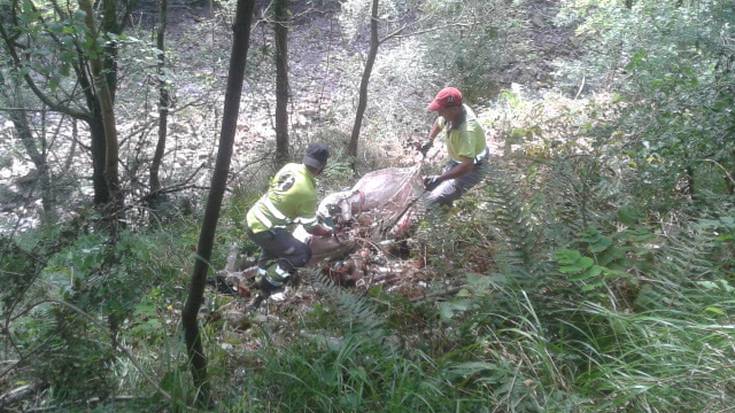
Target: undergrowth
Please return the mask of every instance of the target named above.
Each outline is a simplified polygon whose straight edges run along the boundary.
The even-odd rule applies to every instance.
[[[411,300],[375,285],[367,291],[341,288],[319,274],[312,274],[307,284],[319,293],[306,312],[281,307],[273,314],[249,314],[232,327],[221,316],[238,301],[208,290],[200,319],[216,411],[435,412],[714,412],[730,410],[734,404],[735,226],[732,130],[732,5],[718,0],[657,5],[652,2],[565,2],[568,24],[578,20],[585,34],[602,34],[579,40],[598,44],[586,63],[600,73],[588,83],[593,86],[624,77],[627,83],[614,92],[586,96],[583,79],[574,99],[553,92],[530,99],[520,84],[503,91],[481,114],[482,121],[504,145],[503,155],[490,158],[488,178],[449,208],[426,214],[412,235],[412,259],[426,263],[427,298]],[[95,227],[95,218],[81,214],[73,220],[1,240],[0,387],[10,389],[30,383],[40,385],[39,397],[18,407],[75,411],[189,411],[194,393],[178,325],[198,235],[198,217],[183,215],[130,228],[114,239]],[[222,269],[232,243],[251,256],[258,251],[244,233],[244,213],[265,188],[271,170],[258,164],[237,182],[220,220],[210,270]],[[323,192],[345,188],[353,179],[349,159],[336,149],[320,184]],[[456,36],[491,41],[517,23],[512,19],[496,28]],[[375,146],[364,151],[366,166],[384,165],[392,148]],[[338,148],[347,139],[344,131],[326,130],[313,136]],[[463,68],[465,50],[457,48],[440,66]],[[486,84],[485,73],[466,72],[465,85]],[[408,120],[400,129],[381,131],[387,136],[416,134]],[[480,60],[487,60],[491,49],[481,42],[466,50],[481,50]],[[676,43],[670,39],[677,33],[704,41]],[[488,93],[479,85],[467,97]],[[647,22],[663,20],[653,31]]]

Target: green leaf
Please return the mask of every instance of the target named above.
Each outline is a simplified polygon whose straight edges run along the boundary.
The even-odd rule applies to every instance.
[[[597,277],[602,273],[605,268],[597,265],[593,265],[593,266],[577,275],[570,277],[570,280],[575,281],[581,281],[586,280]]]
[[[456,295],[458,297],[462,297],[464,298],[469,297],[473,294],[468,290],[469,289],[463,288],[459,290]]]
[[[724,291],[728,293],[732,293],[735,289],[730,285],[728,281],[724,279],[721,279],[717,281],[717,282],[720,288],[724,290]]]
[[[626,240],[639,243],[648,242],[655,239],[655,235],[648,230],[644,228],[633,228],[625,230],[622,234]]]
[[[470,362],[458,363],[449,367],[449,371],[454,374],[464,377],[472,376],[483,371],[490,370],[495,370],[498,368],[496,364],[480,361],[471,361]]]
[[[484,275],[473,273],[467,273],[467,282],[470,287],[472,287],[475,293],[481,293],[487,291],[491,286],[492,282],[492,278]]]
[[[637,224],[644,216],[641,211],[630,205],[621,207],[618,211],[618,218],[623,224],[631,226]]]
[[[614,246],[607,249],[597,256],[599,264],[603,266],[609,266],[615,261],[623,259],[625,256],[625,251],[621,248]]]
[[[134,312],[136,318],[142,318],[155,317],[157,314],[156,309],[154,305],[150,303],[140,303],[135,306]]]
[[[566,274],[578,274],[588,269],[594,265],[594,259],[587,257],[583,257],[575,263],[571,265],[566,265],[560,266],[559,271]]]
[[[697,281],[696,284],[703,288],[707,290],[721,290],[727,293],[735,292],[735,288],[732,287],[727,280],[721,279],[715,281],[710,281],[706,280],[702,281]]]
[[[710,290],[719,288],[717,284],[711,281],[698,281],[697,284],[705,289]]]
[[[567,249],[563,249],[556,252],[555,258],[558,264],[567,266],[575,263],[580,260],[582,256],[580,252],[576,250]]]
[[[49,78],[48,84],[49,88],[52,92],[56,92],[58,90],[59,84],[59,79],[55,77],[51,77],[53,78]]]
[[[586,292],[590,292],[595,290],[603,286],[603,283],[599,282],[594,282],[596,283],[586,284],[581,287],[581,291]]]
[[[709,306],[704,309],[705,312],[712,314],[721,316],[725,316],[726,312],[721,308],[716,306]]]
[[[632,71],[642,66],[646,61],[648,55],[645,49],[641,49],[636,52],[633,55],[630,59],[628,64],[625,66],[626,70]]]
[[[592,253],[597,254],[606,250],[611,246],[613,242],[609,238],[602,236],[597,240],[593,243],[590,244],[588,248]]]
[[[450,321],[455,314],[463,312],[467,310],[471,307],[471,302],[468,300],[457,300],[459,301],[444,302],[440,304],[439,308],[440,316],[443,321]]]

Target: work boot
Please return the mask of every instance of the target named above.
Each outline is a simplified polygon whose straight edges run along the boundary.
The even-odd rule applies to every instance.
[[[265,276],[259,275],[255,279],[254,285],[263,295],[268,296],[277,291],[282,287],[276,286],[271,283]]]
[[[269,296],[277,292],[281,291],[282,287],[273,285],[268,279],[266,275],[266,271],[262,269],[259,269],[259,273],[255,278],[253,285],[258,291],[252,301],[247,307],[252,310],[257,310],[264,301],[268,299]]]
[[[292,289],[298,288],[300,285],[302,280],[300,275],[298,271],[295,269],[290,273],[289,279],[288,277],[287,281],[289,285]]]

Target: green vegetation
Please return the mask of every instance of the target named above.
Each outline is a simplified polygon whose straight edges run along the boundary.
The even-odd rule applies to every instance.
[[[731,1],[567,0],[558,9],[532,1],[498,2],[466,1],[387,2],[391,17],[409,9],[433,18],[442,14],[449,24],[381,46],[372,82],[386,93],[370,93],[360,170],[406,163],[399,139],[424,134],[429,125],[422,112],[434,88],[426,86],[399,95],[406,101],[387,98],[417,83],[457,82],[477,106],[478,115],[500,149],[492,157],[488,179],[449,208],[427,213],[407,240],[410,262],[421,263],[422,296],[371,285],[364,289],[339,287],[317,269],[302,272],[304,303],[270,304],[267,312],[237,313],[241,299],[208,290],[200,318],[215,412],[728,412],[735,403],[735,88],[735,7]],[[58,222],[4,230],[0,243],[0,395],[33,383],[36,397],[23,399],[0,410],[54,409],[61,411],[191,411],[195,395],[179,322],[200,230],[202,192],[193,183],[188,192],[172,193],[161,209],[132,201],[143,191],[135,172],[147,145],[137,129],[121,146],[129,208],[126,227],[111,235],[100,210],[85,210],[83,197],[60,207]],[[257,250],[244,233],[242,223],[248,207],[259,195],[272,167],[261,159],[274,150],[273,139],[245,140],[247,159],[239,159],[217,230],[210,275],[224,267],[230,244],[251,255]],[[335,107],[313,109],[314,125],[295,127],[294,154],[309,140],[329,141],[334,156],[320,183],[324,193],[351,185],[351,160],[345,155],[351,116],[340,95],[357,96],[341,79],[333,79]],[[218,78],[207,58],[224,51],[201,43],[171,54],[180,64],[170,81],[184,82],[182,72],[193,71],[190,88],[221,92]],[[172,136],[210,137],[218,100],[205,94],[173,117]],[[118,124],[136,123],[133,108],[146,99],[121,76]],[[233,12],[228,1],[180,38],[227,35],[217,22]],[[425,64],[425,79],[414,65],[386,71],[380,55],[407,54],[409,49]],[[344,55],[332,63],[354,84],[360,73]],[[150,60],[151,48],[124,48],[121,59]],[[81,181],[85,173],[51,164],[52,183],[66,173]],[[254,35],[253,59],[268,54],[268,39]],[[249,67],[254,89],[262,91],[273,82]],[[335,1],[312,2],[347,23]],[[0,154],[12,166],[16,150]],[[358,6],[344,1],[344,14]],[[544,36],[552,36],[550,49],[544,49]],[[59,64],[54,79],[69,70]],[[169,179],[189,176],[178,169]],[[53,87],[69,87],[61,77]],[[252,137],[262,133],[252,122]],[[13,71],[1,65],[2,76]]]

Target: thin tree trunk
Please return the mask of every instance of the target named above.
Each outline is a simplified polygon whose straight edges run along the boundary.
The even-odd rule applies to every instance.
[[[89,110],[89,116],[85,118],[74,118],[77,119],[83,119],[88,125],[90,131],[90,135],[93,172],[92,178],[94,193],[94,197],[93,201],[96,207],[100,207],[108,205],[112,198],[107,183],[105,176],[105,165],[106,141],[103,121],[100,106],[91,81],[88,76],[87,72],[83,70],[77,70],[77,78],[83,91],[87,107]],[[81,54],[79,57],[79,66],[81,67],[85,65]]]
[[[110,222],[113,234],[122,215],[124,208],[123,198],[119,187],[118,166],[118,155],[119,151],[113,102],[113,96],[108,83],[108,79],[104,69],[105,67],[103,60],[105,56],[101,57],[97,56],[89,59],[92,71],[93,81],[100,110],[105,139],[104,174],[110,197]],[[86,13],[85,22],[90,36],[95,36],[97,29],[94,18],[94,13],[90,0],[79,0],[80,9]],[[97,41],[94,37],[92,44],[98,47]]]
[[[159,116],[158,139],[150,170],[150,192],[154,203],[158,196],[158,192],[161,188],[159,176],[159,171],[166,145],[168,111],[170,102],[169,93],[166,81],[165,70],[165,52],[164,41],[167,19],[167,0],[160,0],[159,9],[159,26],[157,34],[158,62],[159,90],[160,94],[159,101]]]
[[[203,296],[216,228],[229,170],[237,122],[249,41],[250,29],[255,0],[238,0],[235,19],[233,26],[233,38],[223,116],[217,158],[197,248],[197,253],[188,296],[182,314],[182,323],[194,384],[199,390],[196,397],[197,403],[201,405],[210,405],[209,386],[207,382],[207,362],[200,337],[197,316],[203,300]]]
[[[358,141],[362,122],[367,103],[368,93],[368,87],[369,81],[379,46],[378,31],[378,10],[379,0],[372,0],[371,23],[371,30],[370,47],[360,86],[358,106],[356,112],[356,116],[348,148],[348,155],[353,158],[352,165],[353,171],[356,171],[356,164],[358,145]]]
[[[731,152],[730,167],[730,176],[735,177],[735,150],[734,148]],[[728,191],[730,195],[735,194],[735,185],[731,180],[727,180],[728,184]]]
[[[95,108],[95,110],[92,114],[92,119],[87,122],[90,130],[92,161],[93,170],[92,171],[92,177],[94,193],[94,199],[93,201],[96,206],[103,206],[108,204],[112,200],[105,175],[105,154],[106,150],[104,124],[99,108]]]
[[[68,173],[70,169],[76,154],[76,149],[78,141],[78,132],[77,119],[73,118],[71,119],[72,127],[72,139],[71,146],[69,150],[59,175],[64,175]]]
[[[287,12],[288,8],[288,0],[275,0],[274,5],[274,16],[276,20],[274,24],[276,52],[275,54],[276,72],[276,110],[275,115],[276,137],[276,162],[279,167],[289,161],[289,155],[288,119],[287,106],[289,94],[288,91],[288,51],[287,44],[288,28],[286,23],[288,18]]]
[[[55,204],[51,182],[49,167],[47,161],[46,154],[38,150],[31,130],[26,115],[23,111],[9,111],[7,114],[11,120],[26,152],[31,159],[37,171],[41,190],[43,213],[43,223],[52,223],[54,220],[54,210]],[[16,106],[21,107],[16,100]],[[45,140],[45,137],[40,138]]]
[[[114,103],[117,86],[117,55],[118,57],[117,41],[113,39],[107,38],[104,47],[104,56],[101,62],[104,72],[104,76],[108,89],[111,101]],[[118,0],[102,0],[104,10],[101,23],[101,29],[103,34],[111,33],[117,35],[121,34],[122,25],[118,20],[117,12]]]
[[[29,124],[26,112],[22,110],[9,110],[7,115],[13,123],[14,127],[23,147],[33,163],[37,171],[41,189],[42,205],[43,209],[42,220],[45,223],[52,223],[55,219],[55,202],[53,190],[51,183],[51,174],[47,159],[45,130],[41,135],[39,139],[41,142],[41,150],[38,149]],[[25,107],[22,97],[20,88],[17,82],[7,82],[0,72],[0,96],[14,107],[21,108]]]

